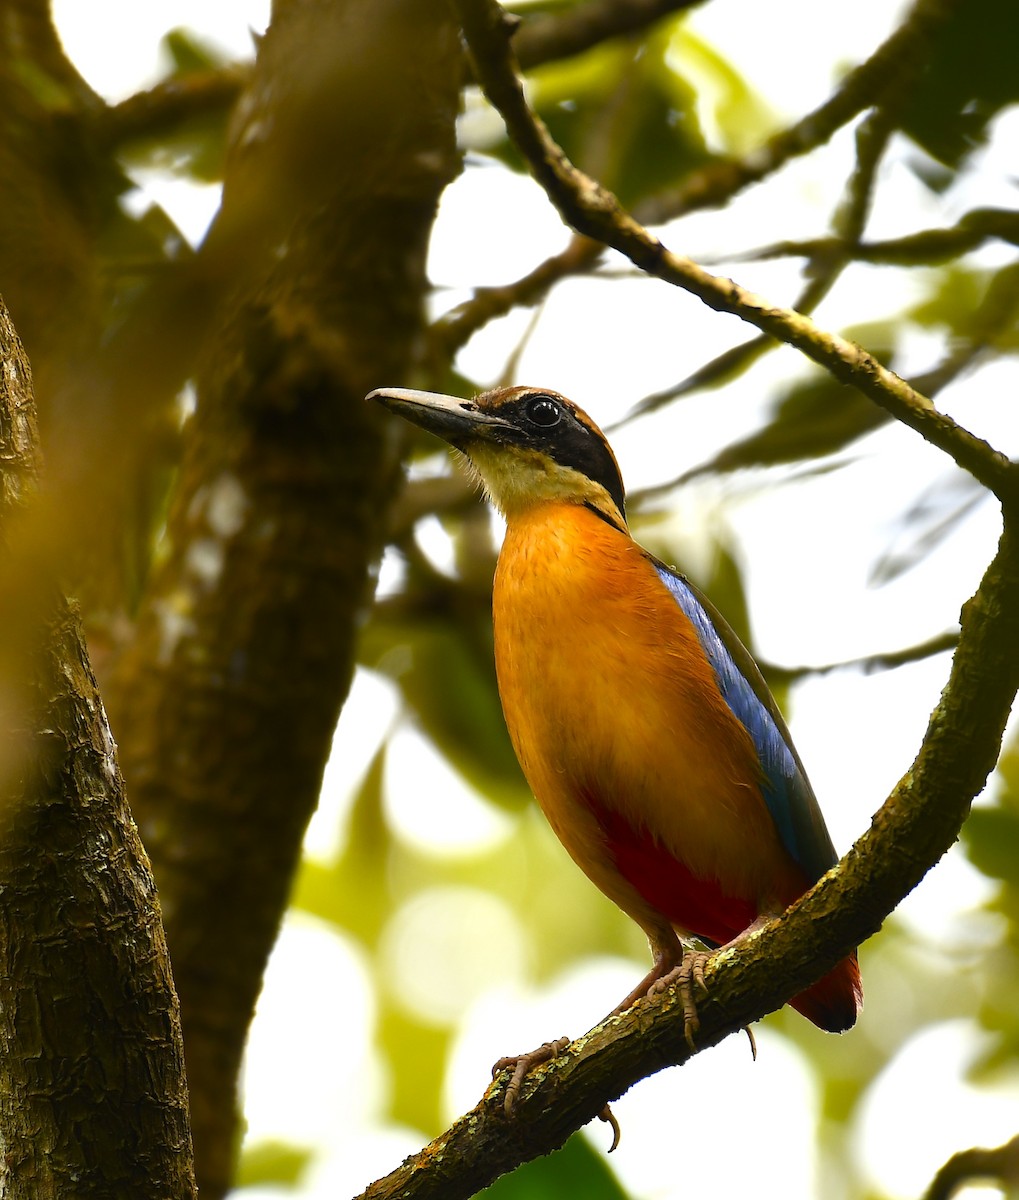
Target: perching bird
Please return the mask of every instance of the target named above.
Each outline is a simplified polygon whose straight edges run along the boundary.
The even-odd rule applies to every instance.
[[[465,454],[507,525],[494,582],[493,609],[498,686],[511,739],[527,780],[558,838],[584,873],[645,931],[653,954],[653,967],[617,1012],[675,974],[691,992],[679,935],[693,934],[712,945],[725,945],[786,908],[838,860],[821,813],[780,712],[752,658],[707,599],[681,574],[659,561],[631,538],[625,521],[624,490],[615,457],[602,433],[582,410],[555,391],[511,386],[467,400],[405,389],[377,389],[368,397],[437,435]],[[789,1003],[823,1030],[844,1031],[853,1025],[863,1002],[856,952]]]

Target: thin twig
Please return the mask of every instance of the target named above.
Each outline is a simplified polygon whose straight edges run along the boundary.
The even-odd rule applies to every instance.
[[[554,284],[567,277],[585,273],[594,267],[604,250],[604,246],[585,237],[574,236],[563,251],[546,259],[529,273],[509,285],[476,289],[471,298],[436,320],[429,332],[429,351],[442,363],[450,361],[475,333],[494,319],[504,315],[519,306],[530,307],[542,302]]]
[[[977,209],[965,214],[954,226],[921,230],[897,238],[873,241],[861,241],[851,247],[843,246],[843,251],[854,261],[872,264],[910,266],[931,266],[956,258],[994,239],[1019,246],[1019,212],[1011,210]],[[756,262],[785,257],[808,257],[838,252],[840,239],[833,236],[818,238],[777,242],[746,252],[726,256],[726,262]]]
[[[501,112],[514,143],[529,162],[533,174],[565,219],[578,231],[619,251],[645,272],[691,292],[711,308],[735,315],[767,334],[795,347],[831,372],[840,381],[855,386],[886,411],[940,449],[1001,498],[1019,498],[1019,474],[1008,459],[945,414],[860,347],[839,335],[819,330],[807,316],[772,304],[729,280],[716,277],[688,259],[673,253],[623,209],[613,194],[574,167],[527,104],[515,70],[502,10],[494,0],[454,0],[479,76],[490,101]]]
[[[763,661],[759,662],[762,672],[770,683],[776,685],[788,685],[809,677],[827,674],[842,670],[855,669],[867,674],[894,669],[906,665],[925,660],[938,654],[954,650],[960,637],[957,630],[944,631],[922,642],[898,650],[878,653],[821,665],[781,666]]]

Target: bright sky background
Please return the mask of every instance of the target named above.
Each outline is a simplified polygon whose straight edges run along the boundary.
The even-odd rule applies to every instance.
[[[711,520],[717,499],[739,497],[731,521],[740,537],[756,543],[769,529],[783,531],[772,552],[749,564],[752,608],[761,651],[777,662],[825,661],[907,644],[950,626],[993,551],[999,524],[986,504],[954,539],[952,576],[922,566],[888,589],[866,587],[874,552],[937,454],[906,430],[888,430],[854,448],[857,464],[820,482],[765,492],[708,482],[687,489],[668,528],[677,550],[695,559],[700,545],[690,531]],[[388,1081],[370,1052],[374,999],[357,949],[308,917],[289,918],[272,961],[252,1036],[246,1086],[249,1136],[328,1145],[300,1196],[333,1198],[358,1191],[422,1144],[421,1134],[377,1123]],[[753,1067],[741,1038],[641,1084],[614,1107],[625,1134],[611,1165],[635,1196],[648,1200],[718,1195],[717,1164],[725,1161],[727,1195],[815,1200],[814,1081],[804,1057],[765,1025],[757,1033],[761,1054]],[[450,1118],[476,1103],[495,1057],[595,1023],[635,981],[634,964],[608,960],[583,967],[540,995],[529,988],[513,919],[490,895],[437,888],[396,922],[390,935],[402,954],[412,952],[421,923],[446,930],[444,974],[458,982],[463,1024],[447,1091]],[[559,288],[523,357],[518,380],[561,389],[607,424],[647,392],[671,382],[732,340],[732,325],[672,288],[584,281]],[[997,1144],[1016,1132],[1019,1078],[979,1091],[964,1080],[978,1035],[961,1022],[926,1029],[905,1045],[872,1089],[853,1135],[873,1185],[893,1198],[917,1197],[953,1148]],[[791,724],[837,845],[846,848],[911,760],[948,669],[945,656],[888,675],[812,679],[797,690]],[[865,57],[890,29],[903,5],[859,0],[834,34],[830,9],[811,0],[717,1],[691,14],[691,26],[749,78],[785,118],[799,114],[826,98],[837,69]],[[158,40],[168,28],[187,25],[235,56],[245,56],[268,18],[268,0],[91,0],[53,0],[67,50],[97,91],[118,100],[159,77]],[[563,244],[563,227],[535,186],[496,167],[469,171],[451,187],[443,203],[430,266],[442,308],[477,284],[506,282]],[[415,733],[404,729],[387,789],[393,819],[407,838],[475,846],[505,838],[507,824],[443,766]],[[349,711],[368,715],[364,724],[342,721],[320,811],[308,833],[309,851],[327,855],[340,837],[353,783],[398,714],[389,685],[362,672]],[[852,138],[844,132],[829,149],[740,200],[756,239],[820,225],[851,163]],[[657,419],[655,439],[629,428],[613,439],[630,487],[671,476],[708,454],[701,417],[719,396],[710,392]],[[1003,202],[1004,155],[1019,143],[1019,120],[1011,113],[980,182],[939,209],[904,168],[870,225],[876,237],[919,221],[950,220],[970,206]],[[940,865],[899,911],[935,948],[975,935],[963,916],[987,886],[956,853]],[[900,309],[908,296],[883,278],[877,295],[863,272],[856,289],[842,289],[817,317],[828,328]],[[988,374],[944,397],[969,426],[1017,454],[1019,434],[987,405]],[[216,207],[216,193],[149,177],[144,186],[197,241]],[[516,313],[475,338],[461,360],[467,374],[492,379],[529,319]],[[773,355],[751,376],[754,392],[733,396],[734,412],[752,416],[789,371],[789,351]],[[734,267],[738,280],[781,302],[795,289],[788,265]],[[711,255],[725,215],[702,214],[682,223],[683,253]],[[683,1179],[664,1186],[657,1164],[682,1127]],[[436,797],[427,814],[401,802],[403,777]],[[892,440],[900,456],[895,480],[869,450]],[[998,366],[991,384],[996,395],[1019,384],[1015,367]],[[813,46],[790,70],[783,30]],[[446,1012],[450,994],[424,987],[418,1003]],[[925,365],[938,348],[917,337],[915,363]],[[783,1137],[772,1137],[767,1116],[781,1104]],[[499,964],[487,962],[478,945],[498,946]],[[590,1131],[596,1145],[608,1146],[604,1127]],[[438,534],[427,545],[442,557]]]

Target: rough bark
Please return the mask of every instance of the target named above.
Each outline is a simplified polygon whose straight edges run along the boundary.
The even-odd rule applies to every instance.
[[[36,472],[36,424],[28,365],[5,310],[0,305],[0,894],[0,1196],[12,1198],[133,1196],[164,1199],[195,1196],[179,1014],[151,871],[126,804],[115,749],[75,615],[57,591],[30,535],[37,528],[25,510]]]
[[[238,108],[221,212],[199,258],[239,281],[198,384],[198,400],[168,521],[164,559],[148,585],[133,645],[121,661],[111,694],[111,709],[137,817],[159,881],[184,1022],[199,1181],[203,1197],[221,1196],[230,1182],[236,1138],[235,1091],[246,1031],[297,864],[303,831],[315,804],[336,720],[351,678],[356,623],[367,595],[396,464],[388,431],[362,397],[373,386],[404,378],[420,327],[426,245],[440,191],[456,171],[454,128],[461,63],[458,37],[441,0],[294,0],[279,4],[258,53],[252,84]]]

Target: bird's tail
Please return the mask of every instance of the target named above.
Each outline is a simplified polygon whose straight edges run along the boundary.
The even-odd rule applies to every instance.
[[[855,950],[819,981],[790,1001],[791,1006],[820,1028],[830,1032],[844,1032],[853,1026],[863,1005],[863,988]]]

